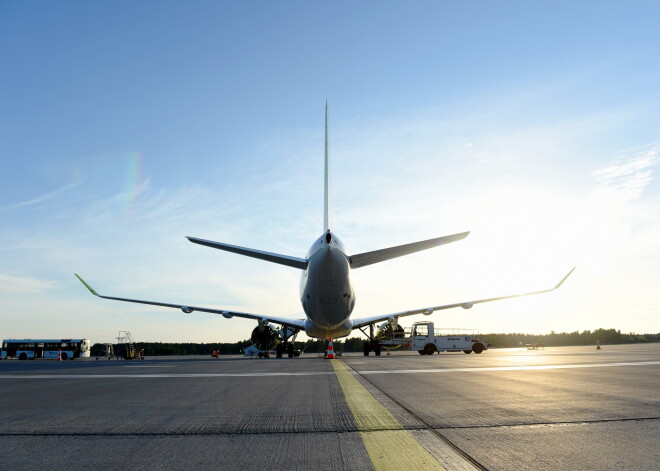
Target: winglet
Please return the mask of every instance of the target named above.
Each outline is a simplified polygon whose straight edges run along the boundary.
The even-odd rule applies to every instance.
[[[79,275],[74,273],[75,275],[84,285],[92,294],[96,296],[100,296],[91,286],[82,279]]]
[[[562,279],[553,289],[553,290],[558,289],[564,282],[572,273],[575,269],[577,267],[573,267]]]

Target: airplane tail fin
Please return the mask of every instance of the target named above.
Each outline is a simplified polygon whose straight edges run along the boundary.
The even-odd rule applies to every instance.
[[[330,216],[331,211],[330,190],[331,179],[329,158],[328,139],[328,105],[326,100],[325,117],[325,152],[324,183],[324,232],[329,232],[331,223]]]

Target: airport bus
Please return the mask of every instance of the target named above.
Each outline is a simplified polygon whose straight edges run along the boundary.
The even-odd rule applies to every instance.
[[[0,353],[0,359],[16,358],[20,360],[43,358],[58,359],[58,355],[62,360],[90,357],[90,350],[91,344],[89,339],[5,339],[2,343],[2,350]]]

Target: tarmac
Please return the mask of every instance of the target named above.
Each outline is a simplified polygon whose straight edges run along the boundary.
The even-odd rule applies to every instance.
[[[73,360],[0,361],[0,470],[67,468],[164,470],[196,467],[249,470],[425,470],[429,469],[548,470],[655,470],[660,468],[660,344],[547,348],[543,350],[493,349],[478,355],[453,352],[420,357],[416,352],[396,352],[378,357],[347,354],[334,361],[307,354],[293,359],[250,359],[239,357],[147,357],[145,361]]]

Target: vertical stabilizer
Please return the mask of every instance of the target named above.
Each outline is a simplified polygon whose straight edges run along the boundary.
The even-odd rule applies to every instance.
[[[324,194],[324,232],[329,231],[331,222],[330,219],[331,204],[330,199],[330,187],[331,181],[329,157],[328,146],[328,105],[326,100],[325,117],[325,163]]]

